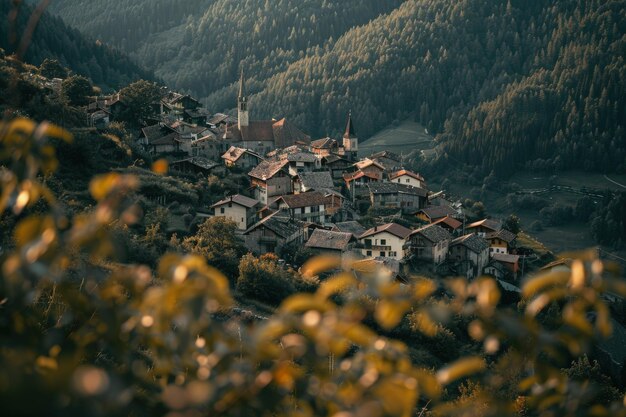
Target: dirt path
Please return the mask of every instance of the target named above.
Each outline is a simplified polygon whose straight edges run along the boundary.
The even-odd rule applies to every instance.
[[[626,189],[626,185],[619,183],[613,180],[606,175],[604,175],[604,178],[610,182],[623,188]]]

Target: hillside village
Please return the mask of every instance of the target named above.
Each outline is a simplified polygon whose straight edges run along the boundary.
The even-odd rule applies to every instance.
[[[240,76],[236,117],[223,113],[211,114],[193,97],[163,89],[161,100],[152,104],[154,116],[147,120],[135,142],[155,158],[167,158],[171,172],[210,174],[245,173],[249,182],[237,194],[217,196],[204,215],[208,217],[223,217],[237,224],[237,232],[248,250],[255,255],[270,253],[281,254],[288,250],[305,250],[312,255],[338,255],[384,265],[393,271],[401,281],[415,273],[425,272],[442,276],[463,275],[470,279],[485,274],[495,276],[508,291],[519,291],[516,286],[527,252],[517,248],[517,234],[503,228],[503,221],[488,218],[470,221],[461,202],[449,199],[443,191],[429,189],[427,180],[409,167],[402,157],[386,150],[360,158],[358,130],[351,113],[347,113],[344,133],[340,139],[330,138],[313,139],[288,120],[255,120],[251,118],[243,71]],[[124,98],[117,94],[91,102],[86,108],[93,127],[106,128],[124,109]]]

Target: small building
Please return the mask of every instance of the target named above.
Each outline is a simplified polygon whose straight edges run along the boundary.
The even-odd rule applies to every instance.
[[[214,217],[224,217],[237,223],[238,230],[246,231],[256,220],[257,215],[256,210],[260,204],[257,200],[238,194],[236,195],[230,196],[212,205],[211,207],[214,211]]]
[[[227,167],[235,167],[239,168],[243,170],[250,169],[260,164],[264,159],[258,154],[250,150],[233,146],[231,146],[221,157]]]
[[[318,172],[302,172],[298,174],[296,178],[294,178],[294,192],[296,193],[328,189],[334,189],[334,183],[329,171],[320,171]]]
[[[453,208],[446,206],[428,206],[421,209],[415,213],[415,216],[421,220],[428,223],[434,223],[446,217],[454,217],[458,214]]]
[[[329,155],[321,158],[322,167],[330,171],[333,179],[342,179],[344,172],[352,165],[348,160],[337,155]]]
[[[389,151],[381,151],[373,154],[368,158],[374,161],[381,165],[386,170],[390,172],[396,170],[400,169],[402,165],[402,160],[401,156]]]
[[[255,198],[263,204],[268,204],[269,197],[279,196],[291,193],[293,189],[292,186],[292,181],[287,169],[288,161],[283,159],[277,160],[265,160],[261,162],[254,168],[248,174],[251,179],[251,185],[255,193]]]
[[[414,231],[410,234],[408,241],[411,253],[416,259],[425,261],[436,264],[440,264],[446,260],[450,243],[452,239],[452,235],[445,229],[439,225],[431,224]]]
[[[320,229],[315,229],[312,234],[304,246],[319,255],[341,255],[351,250],[356,242],[356,238],[351,233],[337,232]]]
[[[280,210],[285,211],[293,219],[321,224],[325,224],[326,220],[326,205],[327,199],[324,193],[317,191],[313,191],[305,193],[282,195],[275,200],[270,206],[276,207]]]
[[[376,182],[368,184],[370,195],[370,199],[372,207],[377,208],[395,208],[400,209],[405,213],[411,213],[425,206],[427,201],[428,191],[424,189],[402,184],[387,182]]]
[[[367,158],[357,162],[353,166],[356,170],[364,173],[371,177],[376,178],[378,181],[382,181],[385,171],[385,167],[377,162]]]
[[[380,226],[376,226],[368,230],[358,238],[361,245],[361,251],[364,257],[385,257],[395,259],[401,262],[405,257],[405,244],[408,237],[411,234],[411,230],[401,225],[394,223],[390,223]]]
[[[519,269],[519,261],[520,257],[519,255],[515,255],[499,253],[494,253],[492,256],[492,260],[501,264],[505,267],[508,273],[513,280],[516,280],[518,275]]]
[[[489,262],[489,245],[487,241],[476,234],[472,233],[454,239],[450,244],[448,259],[456,264],[458,273],[464,275],[469,279],[474,278],[481,274]]]
[[[204,175],[208,175],[221,167],[223,171],[224,169],[222,165],[202,157],[192,157],[172,162],[169,164],[169,168],[173,171],[184,173],[199,173]]]
[[[284,247],[291,245],[301,245],[304,241],[305,232],[303,223],[294,220],[281,214],[280,212],[276,212],[260,220],[243,233],[244,241],[246,248],[254,254],[277,253],[281,251]]]
[[[359,189],[369,192],[365,186],[373,182],[379,182],[380,180],[379,176],[361,171],[355,171],[357,172],[347,173],[343,174],[343,178],[345,182],[347,189],[353,194],[357,193]]]
[[[408,170],[403,169],[398,171],[394,172],[389,175],[389,181],[395,183],[407,185],[419,188],[426,188],[426,183],[423,177],[420,175]]]
[[[310,148],[313,153],[320,158],[327,157],[333,154],[337,154],[339,151],[339,145],[337,141],[329,137],[315,140],[310,143]]]
[[[469,224],[466,228],[467,233],[475,233],[480,236],[484,238],[487,234],[500,231],[502,228],[502,223],[499,221],[491,219],[485,219]]]
[[[295,176],[301,173],[310,172],[321,167],[321,161],[316,156],[311,153],[305,152],[296,152],[285,155],[288,162],[289,170],[290,175]]]
[[[490,254],[506,254],[510,253],[514,246],[517,236],[513,233],[505,229],[502,229],[496,232],[487,233],[485,238],[490,244]]]

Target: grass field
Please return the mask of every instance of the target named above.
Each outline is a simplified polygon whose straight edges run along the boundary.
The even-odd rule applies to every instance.
[[[379,151],[388,150],[400,154],[407,154],[416,150],[431,149],[434,145],[434,141],[432,136],[427,133],[425,128],[418,123],[406,120],[397,126],[391,126],[379,132],[370,138],[364,141],[359,144],[359,157],[365,157]]]

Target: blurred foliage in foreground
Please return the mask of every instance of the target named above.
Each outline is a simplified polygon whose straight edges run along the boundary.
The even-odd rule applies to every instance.
[[[72,217],[65,214],[45,185],[46,176],[56,168],[51,137],[71,142],[70,134],[49,124],[37,125],[25,118],[0,123],[0,211],[3,216],[16,216],[19,222],[14,231],[15,249],[0,256],[0,401],[4,415],[89,416],[279,416],[507,416],[625,416],[623,393],[604,389],[596,368],[583,356],[597,339],[611,334],[610,314],[600,295],[608,291],[626,296],[626,285],[612,267],[590,257],[574,262],[571,274],[559,272],[530,278],[523,286],[523,301],[515,308],[499,307],[500,292],[494,280],[483,278],[471,282],[451,278],[447,283],[448,296],[433,297],[437,285],[426,278],[403,286],[381,271],[362,271],[358,283],[350,267],[332,258],[314,258],[301,269],[305,281],[326,271],[342,270],[310,292],[289,296],[269,318],[243,319],[233,314],[229,281],[199,256],[164,255],[157,268],[116,264],[111,236],[117,224],[132,225],[142,216],[132,195],[139,185],[136,177],[110,173],[91,180],[90,191],[97,204],[92,211]],[[408,316],[412,327],[429,337],[445,334],[445,324],[454,318],[464,320],[479,349],[439,369],[424,369],[410,359],[407,346],[372,330],[390,331]],[[543,319],[547,309],[560,311],[558,322]]]

